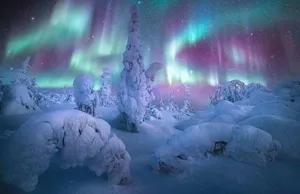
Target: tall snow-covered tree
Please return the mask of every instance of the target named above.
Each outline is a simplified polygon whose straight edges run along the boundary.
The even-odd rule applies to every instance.
[[[113,104],[112,100],[111,91],[111,86],[110,81],[112,74],[108,67],[105,67],[102,74],[101,79],[102,77],[102,85],[99,91],[99,105],[102,106],[107,107],[112,105]]]
[[[142,123],[148,106],[151,100],[151,97],[147,89],[147,80],[144,67],[143,60],[141,53],[141,43],[140,39],[139,30],[138,9],[136,4],[131,7],[131,17],[130,22],[128,39],[126,49],[123,55],[123,69],[121,73],[121,77],[118,90],[117,97],[117,105],[120,112],[120,117],[122,125],[123,124],[127,131],[134,132],[138,132],[138,125]]]

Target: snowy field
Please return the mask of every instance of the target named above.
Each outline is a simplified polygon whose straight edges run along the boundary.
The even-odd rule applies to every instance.
[[[190,117],[180,121],[173,118],[174,112],[168,111],[162,111],[162,120],[145,121],[140,129],[140,133],[130,133],[113,127],[112,130],[124,143],[128,152],[131,156],[131,162],[130,166],[132,181],[129,185],[114,185],[96,176],[86,168],[78,167],[65,170],[60,169],[56,157],[52,158],[51,164],[47,171],[40,176],[36,189],[31,194],[96,194],[101,193],[130,194],[141,193],[145,194],[186,193],[192,194],[205,193],[300,193],[299,177],[300,169],[300,99],[289,101],[271,94],[257,92],[249,98],[235,103],[224,101],[213,107],[197,112]],[[192,126],[199,126],[199,130],[205,131],[208,126],[210,131],[220,127],[218,134],[223,134],[221,130],[233,124],[239,126],[250,125],[267,132],[276,140],[280,142],[281,148],[275,160],[267,161],[265,165],[257,165],[255,160],[253,164],[247,160],[243,161],[230,156],[193,157],[195,160],[183,160],[181,166],[181,172],[168,174],[155,170],[158,150],[168,146],[167,140],[171,135],[186,137],[185,141],[179,141],[168,149],[168,153],[176,152],[176,146],[183,150],[190,143],[194,149],[192,152],[197,153],[196,149],[201,149],[203,139],[199,138],[199,146],[194,141],[195,137],[203,137],[202,133],[188,134],[194,130]],[[0,117],[1,129],[1,148],[5,148],[5,143],[13,133],[17,129],[30,118],[42,113],[25,114]],[[101,107],[96,110],[98,116],[114,126],[114,120],[118,114],[118,109]],[[76,105],[65,103],[60,104],[54,104],[47,108],[41,108],[45,112],[56,110],[74,109]],[[20,194],[25,192],[13,186],[1,183],[1,194]],[[245,147],[240,140],[240,147]],[[34,128],[30,130],[40,130]],[[213,137],[209,135],[208,139]]]

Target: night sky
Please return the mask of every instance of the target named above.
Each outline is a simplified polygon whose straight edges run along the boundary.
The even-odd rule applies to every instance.
[[[1,49],[3,62],[2,66],[8,73],[18,66],[26,56],[32,56],[31,64],[33,73],[37,76],[37,81],[40,87],[62,87],[71,85],[75,76],[84,72],[93,76],[98,88],[103,67],[108,66],[112,71],[114,75],[113,81],[117,81],[122,67],[122,56],[127,40],[127,33],[129,14],[129,6],[134,2],[139,5],[144,62],[146,66],[155,61],[161,61],[165,64],[165,68],[158,76],[157,83],[163,87],[174,86],[183,83],[189,83],[196,86],[214,86],[220,83],[234,79],[240,79],[246,83],[253,82],[258,82],[268,86],[282,78],[300,75],[300,1],[294,0],[169,0],[84,0],[63,0],[59,1],[43,0],[10,0],[1,13],[1,34],[3,38]]]

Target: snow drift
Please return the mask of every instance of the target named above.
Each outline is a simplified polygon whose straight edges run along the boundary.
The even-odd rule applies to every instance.
[[[260,116],[256,116],[243,121],[238,124],[243,125],[250,125],[258,128],[267,132],[272,135],[272,137],[279,141],[281,143],[282,147],[280,154],[280,155],[284,155],[284,158],[295,158],[299,160],[300,158],[300,135],[299,137],[300,129],[300,123],[294,120],[283,118],[277,116],[271,115],[264,115]]]
[[[228,101],[224,100],[216,105],[217,106],[212,106],[203,111],[196,112],[192,117],[186,120],[180,121],[182,122],[177,123],[175,127],[180,130],[184,130],[189,127],[194,125],[198,125],[207,122],[220,122],[229,123],[233,124],[241,121],[247,118],[250,110],[251,110],[251,107],[247,106],[240,106],[232,103]]]
[[[129,166],[131,159],[122,141],[116,135],[111,132],[110,125],[103,120],[96,119],[89,115],[80,111],[74,110],[66,110],[64,111],[56,111],[40,115],[29,120],[18,129],[14,136],[9,139],[5,148],[2,152],[3,167],[2,176],[5,181],[22,189],[27,192],[34,191],[38,182],[38,176],[45,172],[49,166],[50,160],[55,153],[59,152],[59,159],[61,159],[61,168],[67,168],[81,166],[86,166],[98,176],[104,174],[108,175],[109,179],[118,184],[125,184],[130,178]]]
[[[205,123],[203,124],[190,127],[181,133],[171,137],[164,146],[161,147],[154,153],[157,164],[156,169],[169,173],[185,170],[185,165],[193,163],[198,163],[209,156],[227,156],[239,161],[262,166],[266,164],[268,158],[273,160],[281,146],[280,146],[279,142],[273,140],[270,134],[257,128],[250,126],[240,126],[231,124],[219,123]]]
[[[1,101],[0,108],[0,113],[4,115],[8,115],[23,114],[29,113],[37,111],[40,111],[40,108],[37,106],[33,100],[33,95],[30,90],[29,91],[27,87],[25,84],[17,83],[19,84],[14,84],[8,85],[4,88],[3,93],[3,97]]]

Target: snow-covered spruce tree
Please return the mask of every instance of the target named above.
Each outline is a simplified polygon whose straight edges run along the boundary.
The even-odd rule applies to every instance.
[[[121,73],[121,76],[117,94],[117,105],[120,112],[119,118],[123,126],[127,131],[134,132],[138,132],[138,125],[143,122],[145,113],[148,106],[151,100],[151,96],[147,90],[147,80],[144,67],[143,60],[141,53],[141,44],[139,34],[138,7],[135,5],[131,7],[131,18],[130,22],[128,40],[126,50],[123,54],[123,69]]]
[[[160,97],[159,106],[159,110],[162,110],[160,111],[165,110],[166,107],[165,106],[163,99],[163,95],[160,91],[159,95]]]
[[[163,64],[159,62],[153,62],[146,71],[145,73],[147,81],[147,90],[151,98],[150,97],[150,101],[146,111],[145,118],[146,119],[152,117],[154,117],[158,119],[161,119],[161,115],[159,112],[159,110],[152,105],[151,102],[155,100],[155,97],[152,89],[154,81],[155,81],[155,76],[159,70],[163,68]]]
[[[224,100],[231,101],[229,102],[234,102],[242,100],[245,98],[246,86],[244,83],[238,80],[233,80],[231,81],[230,81],[218,86],[216,89],[215,93],[210,97],[211,103],[211,105],[216,105],[220,102]]]
[[[98,104],[97,100],[97,96],[95,92],[93,90],[94,84],[92,78],[89,76],[84,74],[82,75],[77,76],[73,83],[74,91],[74,95],[76,104],[79,110],[80,110],[89,114],[93,116],[95,116],[95,109],[97,104]]]
[[[36,97],[38,92],[37,91],[37,87],[35,78],[29,76],[28,74],[31,67],[29,63],[31,58],[32,57],[27,57],[22,64],[21,68],[16,71],[14,75],[14,80],[11,82],[17,84],[21,83],[26,85],[30,93],[29,94],[31,98],[32,98],[35,103],[37,103],[37,101]]]
[[[108,67],[105,67],[103,70],[102,77],[101,75],[102,81],[102,85],[99,91],[99,105],[101,106],[108,107],[113,105],[113,103],[111,93],[111,86],[110,81],[112,74]]]
[[[190,94],[190,86],[189,88],[188,84],[184,83],[184,85],[183,83],[185,91],[184,98],[183,107],[180,109],[177,115],[175,115],[175,119],[176,118],[180,120],[182,120],[185,116],[189,116],[191,114],[190,109],[191,109]]]
[[[170,94],[169,92],[168,105],[166,107],[167,110],[172,111],[178,111],[178,108],[174,101],[175,92],[171,92]]]

